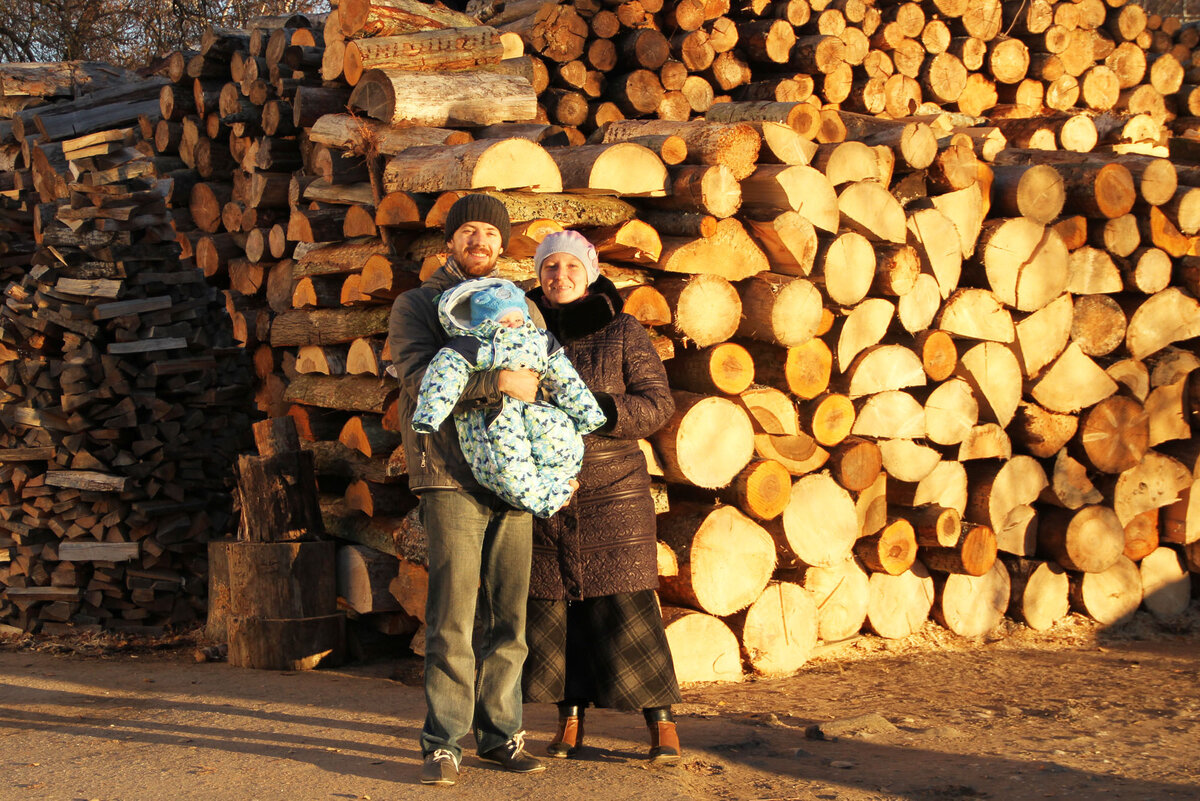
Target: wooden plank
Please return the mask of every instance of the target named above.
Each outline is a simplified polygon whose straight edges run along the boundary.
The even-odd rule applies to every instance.
[[[187,348],[187,339],[180,337],[166,337],[164,338],[152,338],[129,342],[110,343],[107,347],[107,353],[114,355],[155,352],[160,351]]]
[[[63,542],[58,547],[58,558],[63,561],[103,561],[118,562],[127,561],[138,558],[140,554],[140,543],[136,542]]]
[[[0,449],[0,464],[25,461],[47,461],[53,459],[55,450],[53,446],[45,447],[15,448]]]
[[[55,286],[55,290],[69,294],[90,297],[114,298],[118,296],[124,284],[121,280],[103,279],[83,279],[59,278]]]
[[[158,296],[154,297],[144,298],[100,304],[94,307],[92,315],[94,320],[100,320],[167,309],[171,308],[173,299],[169,296]]]
[[[129,481],[129,477],[107,474],[96,471],[78,470],[50,470],[45,473],[45,484],[49,486],[66,487],[87,490],[124,492]]]

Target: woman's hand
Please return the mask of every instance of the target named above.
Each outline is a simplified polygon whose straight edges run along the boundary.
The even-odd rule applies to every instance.
[[[532,403],[536,402],[540,380],[537,373],[527,368],[519,370],[500,370],[497,379],[497,387],[500,392],[527,403]]]

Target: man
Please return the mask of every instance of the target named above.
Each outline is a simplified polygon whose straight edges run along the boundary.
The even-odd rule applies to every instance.
[[[449,785],[456,782],[462,751],[457,741],[473,729],[480,757],[514,772],[533,773],[545,767],[525,751],[522,723],[521,672],[527,650],[524,635],[531,552],[531,515],[508,506],[476,482],[461,451],[454,423],[447,419],[434,434],[417,434],[409,424],[426,366],[448,339],[437,317],[437,296],[463,281],[491,274],[508,237],[511,222],[501,201],[485,195],[466,195],[448,211],[445,227],[449,256],[445,264],[419,287],[397,297],[390,315],[389,342],[400,387],[399,408],[410,490],[420,494],[420,517],[428,539],[429,588],[426,608],[425,683],[427,714],[420,740],[423,757],[421,783]],[[493,370],[473,374],[458,408],[499,406],[502,393],[532,403],[536,397],[539,377],[530,370]],[[471,641],[478,604],[480,621],[478,665]],[[529,303],[529,314],[537,326],[545,326],[539,311]]]

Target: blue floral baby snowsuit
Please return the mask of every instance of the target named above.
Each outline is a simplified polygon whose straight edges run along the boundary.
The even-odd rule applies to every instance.
[[[579,472],[584,449],[581,437],[604,424],[606,417],[560,346],[549,333],[534,326],[527,313],[524,325],[510,329],[488,319],[471,329],[470,298],[473,293],[503,285],[520,294],[519,288],[503,279],[486,278],[466,281],[442,294],[438,303],[439,320],[453,339],[432,358],[420,386],[411,426],[419,433],[433,433],[453,411],[473,371],[529,368],[540,375],[542,389],[550,402],[528,403],[503,395],[501,405],[463,411],[453,415],[461,448],[477,481],[511,505],[541,517],[550,517],[568,501],[572,493],[569,483]]]

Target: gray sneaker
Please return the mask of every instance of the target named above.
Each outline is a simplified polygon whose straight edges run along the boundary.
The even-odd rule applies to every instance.
[[[454,785],[458,777],[458,764],[450,750],[446,749],[437,749],[425,756],[420,779],[422,784],[433,785]]]
[[[545,770],[545,766],[537,759],[527,753],[524,746],[524,731],[518,731],[512,738],[502,745],[479,754],[481,760],[497,764],[503,767],[507,771],[524,774],[539,772]]]

